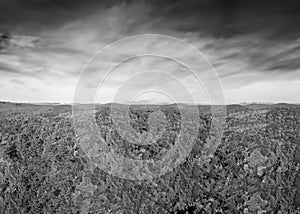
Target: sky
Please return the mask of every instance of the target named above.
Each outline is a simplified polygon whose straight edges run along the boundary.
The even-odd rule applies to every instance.
[[[74,0],[0,0],[0,100],[6,101],[29,102],[73,102],[76,91],[81,90],[80,94],[85,102],[157,103],[186,102],[209,103],[217,96],[223,95],[225,104],[245,102],[279,102],[300,103],[300,2],[296,0],[187,0],[183,1],[135,0],[88,0],[84,1]],[[126,40],[126,38],[146,34],[166,35],[184,42],[190,47],[195,47],[205,57],[197,60],[190,50],[173,43],[174,39],[166,40],[154,36]],[[201,62],[196,72],[202,79],[197,81],[192,71],[173,59],[175,57],[185,58],[191,62]],[[120,62],[136,50],[146,54],[155,49],[163,52],[164,56],[139,56]],[[97,55],[101,49],[119,40],[123,41],[103,57]],[[107,77],[109,65],[119,63]],[[86,100],[90,91],[98,91]]]

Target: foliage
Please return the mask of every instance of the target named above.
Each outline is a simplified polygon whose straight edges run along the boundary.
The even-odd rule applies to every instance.
[[[79,146],[80,142],[74,131],[70,106],[52,106],[18,105],[7,103],[0,103],[0,192],[0,213],[194,213],[300,213],[300,179],[299,108],[286,106],[266,106],[257,108],[244,106],[229,106],[224,135],[213,156],[207,162],[202,158],[212,121],[207,107],[199,106],[200,116],[199,133],[192,152],[181,165],[169,173],[153,180],[137,181],[124,180],[105,173],[93,164]],[[97,106],[96,117],[100,132],[117,153],[131,158],[140,159],[160,158],[174,143],[180,131],[180,113],[174,105],[159,106],[166,119],[165,130],[152,145],[135,145],[122,138],[114,128],[109,105]],[[130,110],[131,126],[138,132],[149,132],[148,119],[158,120],[150,115],[158,106],[132,106]]]

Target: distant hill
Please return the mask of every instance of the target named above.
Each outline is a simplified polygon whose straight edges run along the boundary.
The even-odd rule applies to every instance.
[[[227,110],[231,112],[240,111],[254,110],[259,109],[265,109],[279,107],[296,107],[296,108],[300,107],[300,104],[286,103],[247,103],[243,102],[245,103],[237,104],[228,104],[227,106]],[[1,101],[0,102],[0,108],[26,107],[41,106],[46,106],[50,107],[57,106],[71,106],[74,104],[70,103],[48,102],[28,103]],[[174,103],[170,104],[135,104],[131,105],[132,107],[136,106],[140,108],[144,108],[148,108],[152,106],[185,106],[187,107],[194,106],[194,104],[182,103]],[[114,103],[106,103],[102,104],[98,103],[94,104],[87,104],[73,103],[76,105],[87,105],[99,107],[104,106],[109,106],[114,105],[120,107],[126,107],[127,105],[128,104]],[[200,104],[198,105],[197,105],[199,110],[206,111],[210,111],[211,106],[206,104]]]

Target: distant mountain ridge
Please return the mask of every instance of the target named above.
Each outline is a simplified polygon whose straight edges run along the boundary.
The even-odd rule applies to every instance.
[[[241,107],[246,107],[251,109],[256,108],[277,107],[285,107],[300,106],[300,103],[287,103],[281,102],[283,103],[269,102],[244,102],[240,103],[236,103],[228,104],[226,106],[236,107],[240,106]],[[37,105],[44,106],[54,106],[61,105],[68,106],[77,105],[81,105],[81,103],[73,103],[63,102],[65,103],[57,102],[16,102],[4,101],[0,101],[0,106],[3,105],[13,105],[20,106],[24,105],[25,106],[32,105],[39,106]],[[147,103],[149,104],[134,103],[129,105],[137,106],[141,106],[162,105],[189,105],[206,106],[210,106],[209,104],[205,104],[197,103],[199,104],[179,103],[161,103],[155,104]],[[130,104],[118,103],[111,102],[109,103],[92,103],[88,104],[86,103],[82,103],[82,105],[94,105],[98,106],[107,105],[123,105],[125,106]]]

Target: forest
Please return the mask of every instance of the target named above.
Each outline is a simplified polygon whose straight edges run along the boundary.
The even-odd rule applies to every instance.
[[[143,213],[236,213],[300,213],[300,106],[284,103],[271,105],[255,104],[226,106],[227,110],[223,136],[214,153],[204,160],[204,152],[212,121],[210,106],[197,106],[199,113],[199,128],[196,140],[189,155],[175,168],[161,176],[143,180],[132,180],[120,178],[109,174],[93,163],[82,147],[81,140],[76,134],[72,118],[72,105],[41,105],[0,102],[0,212],[9,214],[24,213],[72,213],[77,214],[110,213],[120,214]],[[111,104],[96,105],[95,116],[100,135],[118,154],[135,160],[159,159],[172,147],[179,136],[181,113],[175,105],[144,105],[130,106],[129,111],[130,125],[137,133],[147,133],[150,129],[148,119],[151,118],[156,129],[152,129],[152,135],[145,140],[156,141],[149,144],[139,145],[129,142],[115,129],[111,113]],[[165,123],[161,123],[152,114],[158,108],[165,118]],[[159,137],[155,138],[156,133],[163,132]]]

